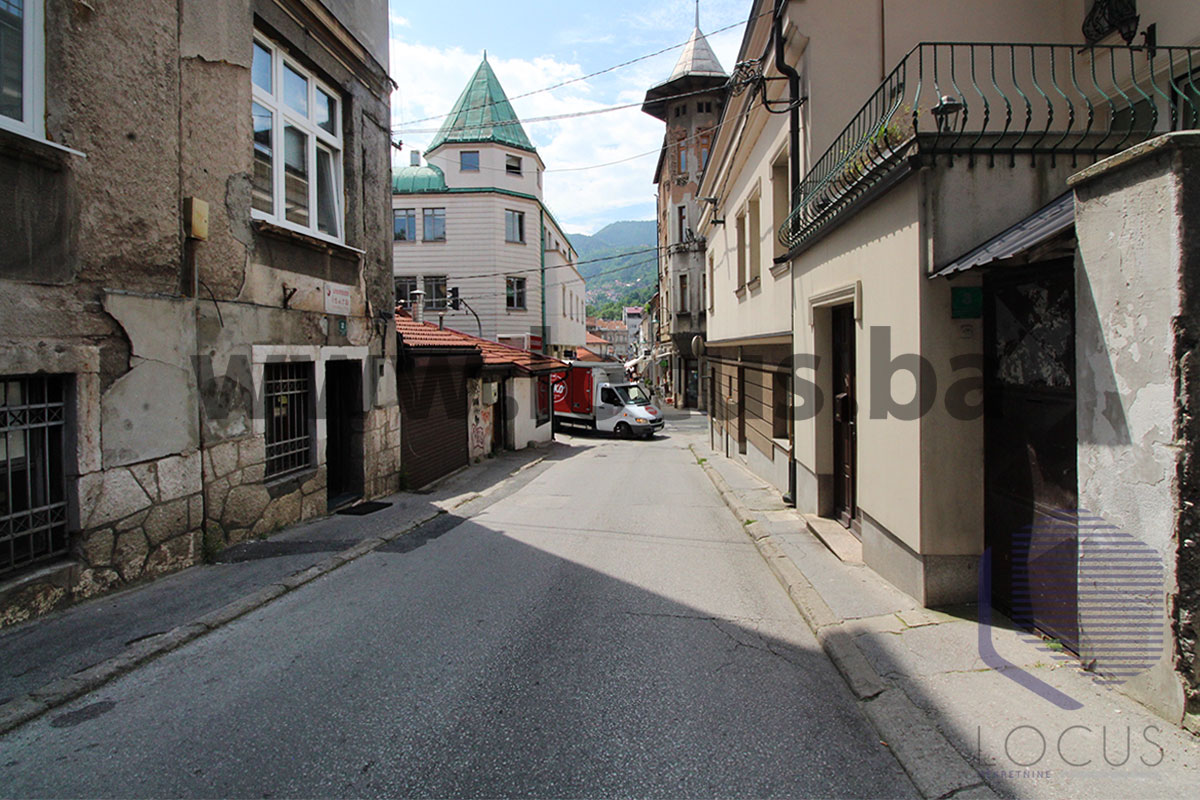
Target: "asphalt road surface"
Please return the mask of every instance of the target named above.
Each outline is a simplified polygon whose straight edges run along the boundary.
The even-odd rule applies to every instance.
[[[320,796],[487,797],[842,797],[917,796],[901,768],[872,730],[790,602],[686,448],[694,423],[674,424],[652,442],[563,435],[553,457],[516,478],[504,491],[372,553],[0,739],[0,794],[7,796],[264,797]]]

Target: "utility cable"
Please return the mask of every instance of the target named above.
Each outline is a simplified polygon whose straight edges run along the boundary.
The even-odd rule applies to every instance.
[[[534,117],[524,119],[500,120],[487,123],[487,127],[494,128],[509,126],[547,122],[591,116],[634,108],[638,108],[644,105],[644,101],[622,104],[584,111]],[[701,94],[712,94],[716,89],[707,88],[660,98],[655,102],[668,102]],[[438,133],[441,129],[428,128],[420,129],[403,128],[393,129],[392,133],[401,134]]]
[[[549,86],[512,96],[508,101],[521,99],[538,94],[549,92],[568,85],[588,80],[686,46],[689,40],[662,49],[606,68],[592,73],[563,81]],[[747,21],[733,23],[716,29],[705,34],[706,38],[749,23],[761,17],[774,15],[772,10],[750,17]],[[401,127],[445,118],[456,112],[452,111],[443,114],[412,120],[402,123]],[[460,109],[459,113],[463,113],[483,109],[497,104],[498,100]]]

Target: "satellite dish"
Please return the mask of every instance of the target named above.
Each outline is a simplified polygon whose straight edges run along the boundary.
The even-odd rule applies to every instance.
[[[702,335],[696,334],[691,341],[691,349],[695,358],[699,358],[703,357],[705,347],[704,340]]]

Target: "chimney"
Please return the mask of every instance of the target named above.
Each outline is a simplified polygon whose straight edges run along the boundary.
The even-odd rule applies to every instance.
[[[410,165],[414,167],[420,166],[420,162],[421,156],[419,150],[414,150],[410,152]]]
[[[412,318],[419,324],[424,323],[424,299],[425,295],[424,291],[418,289],[410,293],[411,313]]]

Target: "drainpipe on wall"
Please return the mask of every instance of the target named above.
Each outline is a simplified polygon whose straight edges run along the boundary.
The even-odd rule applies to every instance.
[[[788,80],[790,109],[789,114],[789,196],[794,198],[794,194],[800,182],[800,130],[800,77],[798,72],[786,62],[783,32],[783,16],[788,0],[777,0],[775,11],[773,36],[775,40],[775,66]],[[796,507],[797,484],[795,442],[794,399],[795,363],[790,363],[789,389],[792,400],[790,427],[792,431],[788,469],[788,490],[782,499],[789,506]],[[795,354],[795,317],[796,303],[794,274],[790,274],[791,296],[790,312],[792,339],[792,362]]]
[[[540,256],[541,291],[541,351],[544,355],[547,351],[547,340],[548,336],[546,310],[546,280],[545,271],[546,267],[545,256],[546,249],[545,224],[545,209],[539,202],[539,218],[540,240],[539,244]]]

